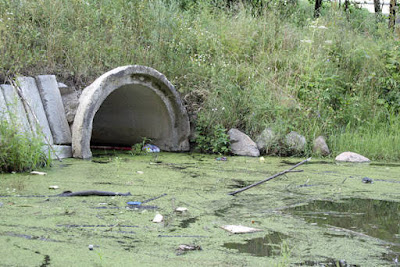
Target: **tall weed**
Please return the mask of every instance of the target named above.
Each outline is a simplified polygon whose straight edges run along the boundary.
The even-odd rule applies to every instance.
[[[49,157],[42,152],[43,145],[40,138],[20,131],[21,127],[15,126],[19,124],[10,123],[6,120],[0,120],[0,172],[22,172],[31,170],[38,167],[42,167],[50,165],[51,158]]]

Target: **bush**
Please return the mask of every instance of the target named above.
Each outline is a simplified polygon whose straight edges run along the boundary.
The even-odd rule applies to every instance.
[[[46,157],[42,150],[43,145],[39,136],[34,137],[26,133],[21,133],[18,129],[22,129],[14,124],[10,124],[7,120],[2,120],[0,123],[0,172],[20,172],[29,171],[38,167],[50,166],[50,157]]]
[[[230,144],[229,135],[226,133],[227,131],[222,125],[218,124],[207,126],[200,121],[196,128],[197,135],[196,140],[197,148],[202,152],[211,153],[226,154],[230,152]]]

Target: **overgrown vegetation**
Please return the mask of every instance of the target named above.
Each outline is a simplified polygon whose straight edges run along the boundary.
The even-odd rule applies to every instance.
[[[31,170],[38,167],[42,167],[50,165],[51,159],[46,155],[44,153],[42,149],[43,145],[41,140],[38,135],[36,137],[21,131],[21,127],[14,123],[10,123],[6,120],[0,119],[0,173],[7,172],[22,172]]]
[[[312,140],[319,135],[326,136],[333,154],[347,150],[355,151],[373,159],[400,160],[400,153],[392,148],[400,146],[400,120],[397,116],[400,109],[400,50],[398,42],[384,20],[378,23],[374,15],[352,6],[345,12],[334,3],[325,3],[317,20],[313,18],[313,4],[301,1],[210,1],[202,0],[192,1],[152,0],[134,1],[114,0],[46,0],[20,1],[0,0],[0,80],[17,73],[27,75],[50,73],[58,76],[60,80],[83,88],[104,72],[121,65],[137,64],[150,66],[164,73],[183,95],[191,117],[201,131],[197,142],[203,150],[225,152],[225,146],[219,146],[220,133],[215,135],[216,125],[221,129],[238,128],[254,138],[267,126],[280,133],[287,133],[294,130],[306,136],[311,148]],[[215,138],[208,141],[200,138]]]

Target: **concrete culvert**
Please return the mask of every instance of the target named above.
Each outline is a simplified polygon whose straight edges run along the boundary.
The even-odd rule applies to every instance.
[[[90,149],[90,144],[120,146],[129,146],[141,142],[144,137],[151,139],[153,144],[158,145],[162,151],[189,151],[188,137],[190,133],[188,116],[179,95],[172,84],[159,72],[149,67],[134,65],[116,68],[104,74],[83,90],[73,125],[72,149],[74,158],[88,158],[92,156]]]

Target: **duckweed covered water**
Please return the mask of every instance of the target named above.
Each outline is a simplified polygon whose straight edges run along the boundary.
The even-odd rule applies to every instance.
[[[99,153],[91,161],[68,159],[55,163],[46,176],[34,176],[27,174],[0,174],[0,213],[0,248],[1,266],[237,266],[287,266],[344,260],[349,264],[363,266],[392,266],[397,255],[396,248],[399,241],[395,220],[400,198],[400,180],[398,168],[390,165],[340,164],[329,162],[302,165],[303,172],[290,173],[232,197],[227,194],[236,189],[255,182],[288,168],[303,159],[290,159],[268,158],[262,163],[257,158],[229,157],[227,161],[216,161],[213,155],[163,153],[152,155],[107,154]],[[102,196],[80,197],[52,197],[64,191],[81,191],[90,189],[127,193],[131,191],[132,197],[106,197]],[[220,228],[228,224],[242,225],[258,228],[264,231],[251,234],[233,235]],[[182,244],[201,246],[202,250],[178,253],[177,248]],[[142,205],[150,208],[127,207],[127,201],[144,201],[155,198]],[[164,216],[164,222],[160,224],[151,222],[157,212]],[[189,212],[181,214],[174,212],[177,207],[186,207]],[[362,184],[363,177],[369,177],[374,180],[373,184]],[[360,209],[368,205],[373,213],[366,217],[367,211]],[[52,185],[58,185],[61,189],[55,190],[48,189]],[[339,224],[341,219],[348,220],[348,225]],[[322,210],[324,204],[329,206],[328,211]],[[267,239],[272,234],[281,238]],[[323,217],[332,218],[327,224]],[[309,214],[315,211],[321,214]]]
[[[262,237],[259,237],[247,240],[245,240],[245,243],[226,243],[222,246],[229,249],[235,249],[241,253],[247,253],[255,256],[262,257],[279,256],[281,253],[281,247],[282,243],[286,236],[279,233],[275,232]]]

